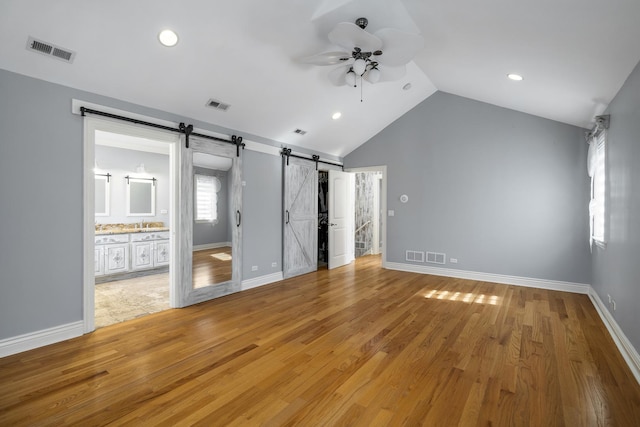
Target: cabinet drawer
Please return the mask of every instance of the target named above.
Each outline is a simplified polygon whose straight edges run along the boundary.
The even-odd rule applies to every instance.
[[[131,234],[131,241],[134,242],[145,241],[158,240],[162,240],[169,239],[169,231],[162,231],[158,232],[143,232]]]
[[[106,235],[96,236],[94,241],[96,245],[100,245],[118,243],[129,243],[129,234],[115,234],[113,235]]]

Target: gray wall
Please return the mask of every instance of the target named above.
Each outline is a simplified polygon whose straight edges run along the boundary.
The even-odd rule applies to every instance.
[[[247,184],[243,186],[243,211],[242,215],[243,233],[243,280],[282,271],[282,160],[278,157],[258,152],[245,150],[243,161],[243,181]],[[258,271],[251,271],[251,266],[258,266]],[[271,266],[275,261],[276,267]]]
[[[406,263],[405,250],[444,252],[460,262],[443,267],[470,271],[590,284],[591,278],[587,210],[589,183],[585,178],[587,146],[582,129],[441,92],[437,92],[346,157],[345,167],[388,165],[388,209],[395,211],[395,217],[388,217],[387,261]],[[407,204],[400,203],[399,198],[403,194],[410,196]]]
[[[228,185],[229,179],[229,175],[227,171],[220,171],[194,166],[194,173],[202,175],[215,176],[221,181],[221,189],[217,194],[218,198],[217,200],[218,220],[215,224],[209,223],[193,222],[193,246],[210,244],[214,243],[231,242],[231,231],[229,217],[229,200],[228,195],[230,194]]]
[[[170,211],[170,191],[169,156],[160,154],[107,146],[95,145],[95,158],[100,169],[111,174],[110,183],[110,216],[96,216],[95,220],[100,224],[119,223],[138,223],[142,219],[146,222],[164,222],[165,226],[169,226],[169,214],[161,214],[162,210]],[[146,172],[157,180],[155,185],[156,197],[156,216],[126,216],[126,182],[125,177],[129,175],[136,176],[136,167],[142,162],[145,166]]]
[[[603,302],[608,303],[608,293],[616,302],[616,311],[608,309],[636,349],[640,349],[640,312],[637,306],[640,302],[640,136],[640,63],[631,74],[619,92],[609,106],[607,113],[611,115],[607,146],[607,193],[606,214],[608,242],[605,249],[594,247],[593,254],[593,286]]]
[[[82,266],[83,178],[83,130],[81,116],[71,114],[71,100],[75,98],[161,119],[177,122],[193,123],[195,127],[226,134],[240,134],[248,139],[277,145],[281,144],[188,118],[85,92],[0,70],[0,207],[0,340],[82,320],[83,299]],[[244,176],[247,183],[244,196],[244,279],[281,271],[281,191],[280,158],[245,150]],[[259,265],[259,271],[251,272],[250,265]],[[271,269],[271,262],[276,262],[278,267]]]

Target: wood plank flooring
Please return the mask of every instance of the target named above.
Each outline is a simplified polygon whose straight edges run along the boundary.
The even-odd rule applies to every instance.
[[[193,282],[194,288],[198,288],[208,286],[212,284],[221,283],[232,280],[232,247],[223,247],[218,248],[196,251],[193,252]]]
[[[379,258],[370,256],[335,270],[323,270],[183,309],[170,310],[101,329],[91,334],[51,346],[0,359],[0,425],[186,425],[415,426],[640,426],[640,387],[625,364],[587,296],[379,269]]]

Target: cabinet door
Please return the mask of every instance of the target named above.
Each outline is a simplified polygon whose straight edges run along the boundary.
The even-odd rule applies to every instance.
[[[143,242],[131,242],[132,256],[132,270],[137,270],[153,268],[153,242],[149,241]]]
[[[118,244],[116,245],[106,245],[104,249],[105,251],[105,274],[111,274],[121,272],[125,272],[129,270],[129,244]]]
[[[155,241],[154,254],[154,265],[159,266],[168,265],[170,260],[170,245],[169,240]]]
[[[100,246],[94,248],[94,276],[100,276],[105,274],[104,269],[105,262],[104,261],[104,247]]]

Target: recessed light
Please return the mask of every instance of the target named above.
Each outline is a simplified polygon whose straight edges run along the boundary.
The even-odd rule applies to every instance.
[[[412,85],[411,83],[407,83],[401,88],[406,91],[407,91],[411,89]]]
[[[333,114],[332,117],[333,120],[337,120],[341,117],[341,113],[339,112],[337,112]]]
[[[170,47],[171,47],[176,45],[178,41],[178,37],[176,33],[174,31],[170,30],[167,29],[160,32],[158,36],[159,42],[165,46]]]
[[[523,79],[522,75],[511,73],[507,75],[508,78],[514,81],[522,81]]]

